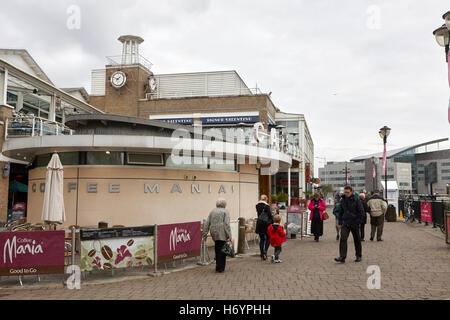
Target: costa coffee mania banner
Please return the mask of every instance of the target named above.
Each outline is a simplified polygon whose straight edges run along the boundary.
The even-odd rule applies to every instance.
[[[21,232],[0,232],[0,276],[18,276],[42,274],[53,274],[64,273],[64,259],[65,237],[65,233],[62,229],[61,231],[43,231]]]
[[[80,233],[81,241],[81,271],[103,270],[112,269],[148,266],[153,264],[154,256],[154,226],[112,228],[100,229],[96,228],[90,229],[81,229]]]
[[[201,222],[192,222],[190,223],[186,223],[163,225],[158,226],[158,262],[167,262],[198,256],[200,255],[201,237]]]
[[[432,221],[432,209],[431,202],[421,202],[421,219],[422,221],[431,223]]]

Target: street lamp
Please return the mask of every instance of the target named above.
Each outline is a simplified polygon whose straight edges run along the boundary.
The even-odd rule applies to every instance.
[[[379,130],[379,134],[382,139],[383,139],[384,147],[383,159],[384,165],[385,185],[385,198],[387,201],[387,159],[386,150],[387,138],[390,134],[391,129],[389,127],[385,126]]]
[[[450,31],[447,25],[443,24],[442,26],[432,32],[435,37],[437,42],[440,46],[445,48],[446,62],[448,62],[449,43],[450,35]],[[446,15],[450,17],[450,13],[446,13],[448,14]],[[448,18],[449,20],[449,26],[450,24],[450,18]]]

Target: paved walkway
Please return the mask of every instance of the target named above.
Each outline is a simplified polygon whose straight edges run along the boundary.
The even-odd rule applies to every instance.
[[[158,278],[147,278],[115,283],[89,285],[83,284],[80,290],[70,290],[65,288],[31,289],[0,289],[0,299],[239,299],[404,299],[450,299],[450,248],[444,242],[442,233],[438,230],[420,225],[407,225],[403,222],[385,223],[384,242],[373,242],[367,241],[363,243],[363,263],[353,263],[354,248],[350,235],[348,256],[346,264],[336,264],[332,259],[338,255],[338,243],[335,239],[334,216],[325,222],[324,235],[318,243],[309,238],[301,240],[288,240],[281,255],[282,263],[277,265],[262,261],[256,256],[229,260],[225,274],[216,274],[212,265],[171,273]],[[378,265],[381,271],[381,288],[369,290],[366,283],[369,275],[366,271],[369,265]],[[367,234],[371,225],[366,225]]]

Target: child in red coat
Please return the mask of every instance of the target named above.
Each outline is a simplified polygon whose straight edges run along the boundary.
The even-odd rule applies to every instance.
[[[280,224],[281,220],[281,216],[280,215],[276,215],[272,218],[274,219],[274,223],[269,226],[268,229],[268,233],[270,240],[271,246],[274,247],[274,255],[272,255],[272,262],[279,263],[283,262],[279,259],[279,255],[281,252],[282,245],[286,240],[286,234],[283,229],[283,228]]]

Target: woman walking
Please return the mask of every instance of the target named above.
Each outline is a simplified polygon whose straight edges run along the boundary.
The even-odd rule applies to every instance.
[[[370,214],[370,209],[366,201],[366,198],[364,193],[360,193],[362,194],[359,194],[359,198],[361,201],[363,205],[364,210],[364,214],[362,218],[360,229],[361,241],[365,241],[365,226],[367,222],[367,214]]]
[[[228,240],[231,240],[231,236],[230,219],[229,212],[225,209],[226,205],[226,200],[220,197],[216,202],[216,208],[211,211],[206,222],[204,226],[203,235],[205,241],[209,231],[215,244],[216,272],[221,273],[225,271],[226,261],[226,255],[222,252],[222,248]]]
[[[269,204],[267,203],[268,197],[265,195],[261,195],[260,201],[256,204],[257,218],[258,216],[255,232],[259,235],[260,239],[260,256],[262,260],[267,260],[267,252],[270,245],[270,239],[267,232],[269,225],[273,224],[273,218]]]
[[[308,208],[310,211],[310,219],[312,222],[311,227],[311,231],[314,235],[314,239],[317,243],[319,241],[319,237],[323,235],[323,213],[326,209],[326,205],[323,199],[321,198],[319,193],[315,193],[313,199],[309,202]]]

